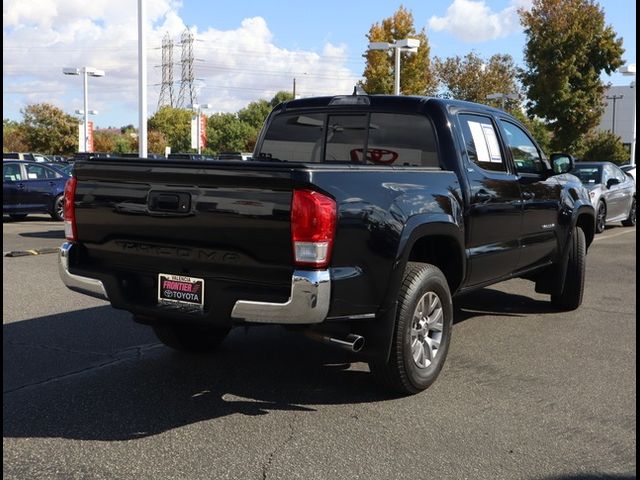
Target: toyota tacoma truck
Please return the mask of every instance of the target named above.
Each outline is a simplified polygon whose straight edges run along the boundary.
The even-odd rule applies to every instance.
[[[557,310],[578,309],[583,297],[586,252],[594,237],[594,210],[580,181],[568,173],[574,165],[571,155],[559,153],[547,158],[525,127],[504,111],[473,103],[424,97],[351,95],[293,100],[278,105],[268,116],[250,161],[212,161],[97,158],[78,161],[65,193],[65,242],[60,248],[59,271],[69,289],[109,300],[114,308],[130,311],[136,321],[151,326],[162,343],[183,351],[205,351],[215,348],[234,326],[283,325],[359,353],[376,377],[401,394],[417,393],[432,384],[443,367],[452,333],[452,297],[518,276],[533,281],[537,292],[547,294]]]

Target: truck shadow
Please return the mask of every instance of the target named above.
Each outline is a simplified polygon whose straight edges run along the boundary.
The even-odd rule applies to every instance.
[[[176,353],[157,343],[150,329],[133,323],[129,316],[105,306],[27,320],[3,325],[3,437],[59,437],[72,439],[114,441],[145,437],[190,424],[236,414],[251,416],[263,415],[276,410],[315,412],[314,405],[371,402],[390,398],[371,379],[365,365],[355,364],[360,370],[349,368],[353,359],[348,353],[307,339],[301,335],[275,327],[253,328],[246,334],[242,328],[234,329],[218,352],[205,357]]]
[[[490,288],[485,288],[469,293],[454,299],[454,324],[475,317],[488,315],[514,317],[520,317],[531,314],[558,313],[558,310],[547,300],[539,300],[527,296],[509,293]]]
[[[309,340],[301,335],[277,327],[235,328],[216,353],[196,356],[174,352],[158,343],[148,327],[135,324],[126,313],[105,306],[41,317],[3,325],[3,432],[5,437],[56,437],[86,440],[120,441],[149,436],[182,426],[235,414],[254,416],[280,410],[313,413],[317,405],[364,403],[388,400],[394,397],[375,384],[365,365],[347,352]],[[455,322],[481,315],[521,315],[554,311],[546,303],[485,288],[482,292],[461,297],[456,303]]]

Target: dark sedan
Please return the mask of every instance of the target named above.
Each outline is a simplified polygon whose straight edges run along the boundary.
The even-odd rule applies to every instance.
[[[63,220],[64,202],[64,190],[66,181],[71,177],[62,170],[53,166],[28,161],[6,160],[3,163],[3,214],[8,214],[11,218],[18,219],[26,217],[30,213],[48,213],[56,220]]]
[[[596,233],[601,233],[607,223],[620,222],[626,226],[634,226],[636,222],[636,188],[634,179],[625,173],[613,163],[607,162],[578,162],[571,173],[578,177],[589,192],[590,199],[596,211]]]

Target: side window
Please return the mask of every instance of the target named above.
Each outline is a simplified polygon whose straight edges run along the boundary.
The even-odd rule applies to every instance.
[[[47,179],[56,178],[56,173],[52,170],[48,169],[48,168],[41,165],[26,165],[27,177],[28,180],[42,180]]]
[[[478,115],[462,114],[459,117],[466,149],[469,159],[481,168],[486,170],[502,172],[506,172],[507,170],[498,141],[494,126],[490,118]]]
[[[548,169],[536,146],[525,132],[519,127],[512,123],[500,119],[500,123],[504,133],[506,142],[511,153],[518,173],[542,173]]]
[[[372,113],[370,123],[367,150],[367,163],[402,166],[413,166],[440,167],[436,147],[436,140],[432,125],[427,118],[417,115],[385,113]],[[359,151],[359,156],[356,160],[360,159],[362,155]]]
[[[22,181],[22,176],[21,170],[19,164],[11,163],[7,164],[3,164],[3,181],[5,182]]]
[[[614,167],[615,174],[618,179],[620,182],[621,183],[625,182],[628,177],[627,176],[624,172],[617,167]]]

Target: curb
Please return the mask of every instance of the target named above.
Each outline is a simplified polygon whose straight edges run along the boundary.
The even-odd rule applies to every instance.
[[[4,257],[15,257],[30,256],[46,254],[57,253],[60,248],[56,248],[50,247],[52,248],[47,248],[24,250],[19,250],[6,252],[2,252]]]

